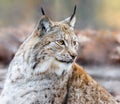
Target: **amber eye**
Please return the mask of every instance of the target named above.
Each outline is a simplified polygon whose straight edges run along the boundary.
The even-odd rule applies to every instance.
[[[75,41],[73,41],[73,45],[76,45],[78,43]]]
[[[62,40],[57,40],[57,43],[60,45],[65,45],[65,42]]]

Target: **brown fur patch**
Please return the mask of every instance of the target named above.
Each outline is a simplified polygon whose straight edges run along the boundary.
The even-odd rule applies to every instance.
[[[93,80],[82,67],[75,63],[73,65],[73,76],[72,74],[73,78],[78,77],[82,77],[86,83],[92,81],[93,81]],[[95,80],[94,83],[96,83]]]
[[[70,25],[64,24],[62,25],[61,26],[61,30],[67,34],[72,34],[72,31],[69,26]]]

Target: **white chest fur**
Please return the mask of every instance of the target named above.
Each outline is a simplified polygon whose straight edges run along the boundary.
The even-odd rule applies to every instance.
[[[31,65],[27,65],[24,61],[22,65],[22,61],[17,61],[13,61],[18,59],[13,59],[13,60],[9,68],[8,77],[7,77],[5,86],[0,99],[4,102],[6,102],[2,104],[6,104],[7,102],[7,101],[11,103],[9,104],[16,104],[14,103],[20,104],[17,102],[22,101],[20,96],[24,96],[23,97],[22,99],[26,100],[27,103],[27,99],[30,98],[34,101],[39,96],[40,103],[41,103],[45,102],[49,104],[47,100],[51,100],[51,102],[53,98],[56,98],[52,95],[58,95],[61,91],[61,94],[59,98],[60,100],[58,101],[62,102],[63,98],[61,97],[65,97],[67,89],[66,91],[66,88],[68,79],[71,71],[70,71],[72,64],[62,63],[57,61],[53,59],[51,59],[40,64],[33,70],[30,66]],[[48,99],[43,98],[47,95]],[[21,59],[23,58],[18,57]],[[16,100],[13,99],[15,98]],[[56,100],[55,102],[57,102]],[[34,97],[31,97],[32,96]]]

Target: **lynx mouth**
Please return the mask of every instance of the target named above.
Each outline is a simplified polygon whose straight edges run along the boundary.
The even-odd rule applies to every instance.
[[[60,60],[56,58],[56,60],[63,63],[68,63],[66,64],[71,63],[74,61],[72,59],[68,60]]]

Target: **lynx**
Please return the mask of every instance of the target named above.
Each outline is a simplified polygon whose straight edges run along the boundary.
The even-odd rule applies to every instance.
[[[47,17],[43,9],[41,9],[43,15],[40,20],[38,24],[31,35],[28,37],[20,47],[17,52],[15,56],[11,62],[9,67],[8,72],[3,91],[2,92],[0,98],[0,104],[117,104],[113,97],[106,91],[95,82],[82,68],[75,63],[75,60],[77,55],[78,43],[78,39],[74,32],[75,16],[76,6],[75,6],[73,14],[71,16],[64,20],[59,22],[52,21],[51,19]]]

